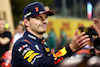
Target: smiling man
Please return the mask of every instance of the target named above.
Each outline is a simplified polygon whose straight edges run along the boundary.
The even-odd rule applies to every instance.
[[[82,33],[78,35],[78,31],[77,29],[74,35],[72,43],[67,47],[62,48],[62,49],[57,52],[53,54],[51,54],[51,52],[49,48],[45,45],[45,41],[42,37],[43,33],[47,31],[46,30],[48,23],[48,16],[54,15],[54,12],[50,10],[48,11],[45,10],[44,5],[38,2],[33,2],[35,3],[32,3],[26,6],[23,12],[23,19],[26,30],[23,36],[23,37],[20,38],[15,44],[12,51],[12,66],[15,67],[54,67],[62,60],[66,57],[69,57],[73,55],[74,53],[75,52],[83,47],[88,44],[89,39],[90,40],[88,35],[84,35],[85,33],[86,32],[82,32]]]

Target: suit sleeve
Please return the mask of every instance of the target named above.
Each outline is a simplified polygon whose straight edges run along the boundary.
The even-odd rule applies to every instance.
[[[36,51],[34,50],[36,49],[31,48],[31,46],[27,44],[25,44],[21,46],[16,49],[14,46],[14,48],[12,54],[13,52],[12,56],[13,54],[12,61],[12,66],[14,67],[19,66],[16,64],[25,65],[27,67],[31,66],[36,67],[54,67],[62,60],[66,57],[70,57],[73,53],[68,45],[68,47],[65,47],[63,48],[57,52],[53,54],[49,54],[46,56],[45,56],[40,53]],[[20,61],[18,61],[19,58]],[[21,57],[16,57],[19,56]]]

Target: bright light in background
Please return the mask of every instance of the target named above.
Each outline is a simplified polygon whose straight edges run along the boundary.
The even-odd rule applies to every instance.
[[[92,8],[93,8],[91,3],[89,3],[91,2],[87,3],[87,15],[88,19],[92,19]]]

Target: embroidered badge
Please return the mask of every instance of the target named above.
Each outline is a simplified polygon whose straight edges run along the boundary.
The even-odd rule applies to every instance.
[[[35,45],[36,49],[39,50],[40,50],[38,46],[39,45]]]
[[[37,53],[36,53],[32,50],[28,51],[24,56],[23,59],[26,59],[29,63],[33,64],[34,63],[36,59],[41,57],[41,54]],[[32,60],[33,60],[33,61],[32,62]]]
[[[45,47],[45,49],[48,53],[50,50],[50,49]]]
[[[26,44],[24,45],[18,49],[19,53],[22,49],[29,46]]]

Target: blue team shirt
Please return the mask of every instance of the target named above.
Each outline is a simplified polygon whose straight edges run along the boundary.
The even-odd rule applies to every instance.
[[[66,47],[65,47],[61,49],[53,54],[51,54],[51,52],[49,48],[45,45],[45,41],[44,39],[40,39],[26,30],[23,36],[18,40],[16,42],[14,45],[12,52],[12,59],[11,61],[12,67],[54,67],[66,57],[70,57],[73,53],[69,47],[70,46]]]

